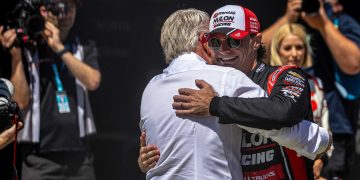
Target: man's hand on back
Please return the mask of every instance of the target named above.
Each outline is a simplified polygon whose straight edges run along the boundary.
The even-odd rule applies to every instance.
[[[206,82],[202,80],[196,80],[195,82],[196,86],[200,88],[200,90],[191,89],[189,88],[182,88],[178,90],[179,94],[173,97],[174,101],[172,105],[175,110],[176,115],[181,116],[186,116],[184,115],[193,116],[198,116],[202,117],[211,116],[209,111],[210,103],[213,97],[218,95],[214,90],[211,85]]]

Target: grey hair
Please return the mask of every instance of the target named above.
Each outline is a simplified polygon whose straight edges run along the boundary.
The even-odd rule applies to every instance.
[[[189,53],[195,51],[198,44],[199,38],[200,33],[204,32],[208,32],[209,19],[209,15],[205,12],[192,8],[187,9],[178,10],[173,13],[165,22],[161,30],[161,36],[160,41],[165,58],[166,63],[169,64],[172,60],[185,53]]]

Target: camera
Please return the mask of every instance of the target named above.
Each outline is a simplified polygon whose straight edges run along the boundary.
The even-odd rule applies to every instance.
[[[0,133],[9,128],[15,123],[13,120],[16,120],[16,121],[20,119],[21,121],[21,114],[16,102],[12,101],[11,97],[14,91],[14,88],[10,81],[2,78],[0,78]],[[15,116],[17,117],[14,119],[14,115]]]
[[[316,13],[319,11],[320,4],[318,0],[303,0],[302,3],[302,7],[301,11],[303,11],[309,14]]]
[[[20,1],[11,12],[7,15],[7,28],[14,28],[17,34],[17,38],[16,45],[22,46],[29,45],[35,45],[41,38],[41,34],[45,27],[45,21],[44,17],[40,13],[40,7],[45,5],[46,10],[51,12],[53,15],[61,17],[61,16],[65,16],[66,6],[65,8],[65,3],[60,2],[56,0],[20,0]]]

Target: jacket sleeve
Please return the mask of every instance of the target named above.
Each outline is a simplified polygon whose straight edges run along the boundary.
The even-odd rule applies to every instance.
[[[279,129],[283,127],[289,127],[294,125],[307,118],[312,120],[311,106],[310,101],[310,93],[309,84],[302,69],[290,69],[285,71],[280,75],[273,88],[269,98],[262,97],[258,98],[221,97],[214,97],[211,102],[210,107],[210,111],[211,115],[219,117],[219,123],[226,124],[235,123],[244,126],[267,130],[274,129]]]
[[[253,128],[251,128],[239,125],[238,126],[252,133],[258,133],[267,138],[271,138],[272,140],[276,142],[280,145],[286,147],[295,151],[299,154],[313,160],[319,155],[327,151],[329,147],[332,143],[332,138],[329,133],[326,129],[316,124],[309,121],[301,121],[301,122],[291,127],[285,127],[278,130],[277,129],[269,130],[264,130]]]

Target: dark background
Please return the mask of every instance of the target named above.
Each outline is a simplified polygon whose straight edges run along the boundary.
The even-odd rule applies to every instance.
[[[113,0],[83,0],[83,5],[78,8],[78,17],[74,29],[80,37],[92,39],[96,42],[100,53],[99,61],[102,73],[102,83],[98,90],[90,94],[98,132],[92,139],[92,146],[95,159],[95,169],[98,180],[139,179],[145,179],[137,167],[137,159],[139,148],[139,114],[142,91],[152,76],[159,74],[166,65],[162,53],[159,41],[162,24],[169,15],[176,10],[191,7],[211,13],[216,9],[227,4],[239,4],[252,10],[257,14],[263,30],[278,18],[285,12],[286,0],[252,0],[244,1],[226,0],[222,1],[206,0],[135,0],[131,1]],[[6,12],[10,11],[15,3],[15,0],[2,0],[0,7],[0,23],[2,23]],[[0,162],[3,166],[9,161],[3,160],[4,156],[11,158],[11,146],[0,152]],[[8,67],[4,67],[4,57],[0,55],[0,63],[2,76],[8,76]],[[355,6],[349,6],[345,0],[346,9],[357,18]],[[2,173],[7,169],[0,168]]]

